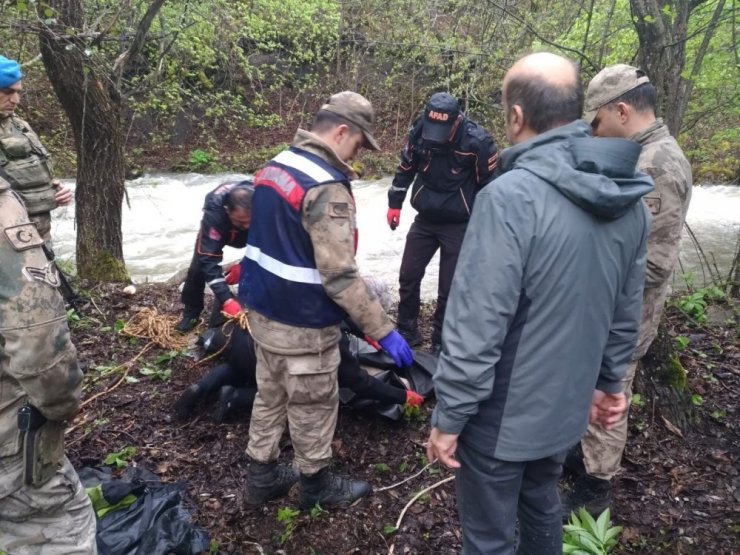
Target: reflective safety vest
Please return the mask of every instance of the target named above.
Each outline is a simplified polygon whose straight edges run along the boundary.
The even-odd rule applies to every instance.
[[[48,212],[56,208],[55,192],[51,184],[52,178],[52,170],[49,152],[42,145],[37,135],[33,132],[28,124],[15,116],[11,116],[5,121],[0,121],[0,176],[4,177],[11,185],[13,189],[22,195],[28,213],[33,215]]]
[[[291,147],[278,155],[255,175],[253,205],[254,218],[250,227],[245,258],[242,263],[239,297],[248,307],[271,319],[299,327],[320,328],[338,324],[347,314],[325,293],[315,261],[311,238],[302,225],[302,205],[306,192],[313,187],[329,183],[341,183],[351,190],[348,177],[320,157],[296,147]]]

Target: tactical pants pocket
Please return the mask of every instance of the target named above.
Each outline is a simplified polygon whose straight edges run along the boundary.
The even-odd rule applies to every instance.
[[[287,389],[291,405],[303,404],[326,403],[332,404],[333,398],[338,394],[337,371],[340,361],[339,346],[335,346],[319,354],[313,354],[290,356],[286,357],[287,375]]]
[[[71,501],[75,495],[79,481],[73,468],[65,459],[62,468],[58,469],[54,476],[39,488],[24,486],[0,501],[0,521],[4,520],[12,522],[23,522],[30,519],[35,515],[55,512]]]

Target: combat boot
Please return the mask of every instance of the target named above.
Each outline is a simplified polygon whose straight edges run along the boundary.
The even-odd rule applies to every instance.
[[[584,461],[584,456],[581,443],[579,442],[571,448],[569,450],[564,461],[563,466],[564,473],[569,474],[577,478],[578,477],[587,474]]]
[[[247,477],[247,486],[246,505],[253,508],[261,506],[268,501],[286,496],[290,489],[298,481],[299,472],[293,468],[279,464],[275,461],[264,463],[252,460]]]
[[[424,342],[423,338],[417,326],[410,326],[406,327],[399,324],[397,330],[400,335],[404,338],[410,347],[414,347],[419,346]]]
[[[575,481],[571,490],[561,496],[561,500],[564,520],[567,520],[572,512],[578,513],[579,509],[583,506],[596,519],[603,511],[609,507],[611,500],[611,481],[597,478],[586,474],[581,474]]]
[[[176,418],[180,420],[183,420],[191,416],[197,403],[204,395],[202,388],[197,384],[191,384],[180,396],[173,406],[173,411]]]
[[[193,315],[185,313],[179,323],[175,326],[175,330],[181,333],[186,333],[190,331],[198,325],[199,321],[199,315]]]
[[[323,508],[347,508],[371,491],[371,485],[364,481],[341,477],[329,471],[328,466],[313,475],[309,476],[301,473],[300,477],[301,487],[299,499],[299,506],[303,509],[309,509],[318,504]]]

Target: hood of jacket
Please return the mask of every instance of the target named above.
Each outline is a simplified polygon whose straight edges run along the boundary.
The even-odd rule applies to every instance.
[[[590,127],[584,121],[578,120],[569,124],[555,128],[503,151],[500,160],[502,171],[521,169],[530,172],[551,185],[572,202],[603,219],[615,219],[621,217],[643,196],[655,187],[650,177],[635,170],[642,146],[632,141],[618,138],[596,138],[592,136]]]

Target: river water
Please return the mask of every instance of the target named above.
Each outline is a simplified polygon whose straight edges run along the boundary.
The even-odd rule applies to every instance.
[[[134,282],[164,281],[190,263],[205,194],[221,182],[245,178],[242,174],[203,175],[197,174],[152,174],[127,182],[130,205],[123,208],[123,228],[124,256],[127,268]],[[382,278],[395,292],[405,236],[413,219],[414,211],[407,202],[403,209],[399,228],[392,232],[386,222],[388,178],[375,181],[357,181],[353,187],[358,206],[358,222],[360,237],[357,255],[361,273]],[[724,275],[729,271],[740,227],[740,186],[695,186],[687,221],[706,254],[714,259]],[[52,231],[57,256],[63,260],[73,259],[75,246],[74,205],[54,211]],[[684,270],[695,273],[697,284],[702,284],[703,273],[692,243],[684,230],[681,259]],[[422,288],[422,298],[429,299],[436,297],[438,260],[437,254],[429,266]],[[226,248],[224,261],[240,259],[243,250]],[[681,285],[680,277],[675,278],[676,287]],[[66,182],[67,186],[74,187],[74,182]]]

